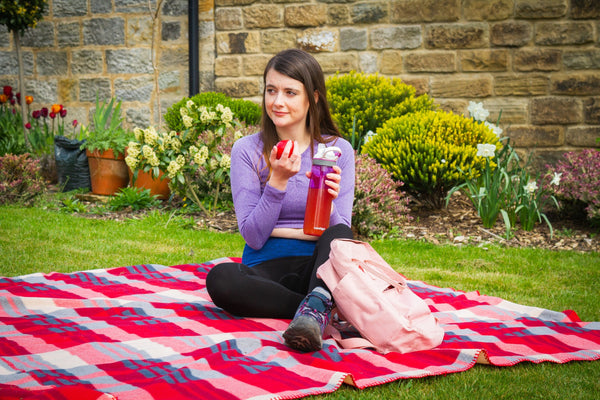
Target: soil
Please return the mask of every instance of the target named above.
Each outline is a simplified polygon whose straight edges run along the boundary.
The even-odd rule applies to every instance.
[[[410,206],[411,220],[403,223],[400,227],[400,238],[429,242],[435,244],[446,244],[458,246],[470,245],[483,247],[494,244],[510,247],[526,247],[556,250],[572,250],[580,252],[600,252],[600,230],[592,228],[586,220],[567,219],[558,215],[547,214],[553,229],[553,235],[545,222],[538,223],[532,231],[525,231],[519,228],[512,230],[512,236],[507,240],[504,225],[500,220],[493,228],[485,229],[467,197],[457,192],[451,199],[447,207],[440,210],[433,210],[426,208],[413,201]],[[237,232],[237,221],[232,211],[219,213],[213,217],[200,214],[191,215],[194,219],[196,228],[222,232]],[[114,212],[97,215],[92,213],[84,214],[90,218],[96,218],[122,220],[129,218],[141,218],[145,212],[141,211],[136,212],[125,210],[118,212]],[[99,199],[87,196],[84,200],[93,203]],[[360,237],[357,239],[368,240]]]

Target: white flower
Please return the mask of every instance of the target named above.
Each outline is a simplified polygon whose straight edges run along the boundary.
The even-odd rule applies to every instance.
[[[503,132],[503,129],[499,127],[494,124],[488,123],[490,122],[485,121],[484,124],[487,127],[498,137],[500,137]]]
[[[366,144],[372,137],[376,136],[376,133],[371,130],[368,130],[364,138],[364,143]]]
[[[229,169],[231,165],[231,159],[229,155],[225,154],[224,154],[220,162],[220,166],[225,169]]]
[[[236,130],[234,134],[234,141],[236,141],[241,138],[243,137],[243,135],[242,131],[238,130]]]
[[[223,123],[228,124],[233,120],[233,114],[229,107],[225,107],[222,112],[221,118],[223,122]]]
[[[485,121],[486,119],[489,115],[489,111],[487,111],[484,107],[483,109],[483,104],[482,102],[476,103],[472,101],[469,102],[468,110],[470,115],[474,120],[479,121]]]
[[[180,110],[180,114],[182,117],[187,116],[188,116],[188,109],[184,107],[181,107]]]
[[[191,99],[186,102],[187,109],[188,107],[191,110],[196,107],[195,103]]]
[[[447,162],[445,159],[441,159],[441,163],[444,164]]]
[[[181,167],[177,161],[176,160],[172,160],[169,164],[167,168],[167,171],[169,178],[174,178],[177,174]]]
[[[552,185],[556,185],[557,187],[560,183],[561,178],[562,174],[563,173],[557,173],[555,172],[552,179],[550,183]]]
[[[487,157],[491,158],[494,157],[496,148],[494,144],[477,144],[477,154],[475,155],[482,157]]]
[[[139,142],[143,141],[144,134],[143,130],[137,127],[135,127],[133,131],[134,133],[135,139]]]
[[[183,123],[186,128],[190,128],[193,124],[193,119],[187,115],[183,115],[182,117]]]
[[[158,139],[158,135],[154,127],[150,127],[144,131],[144,142],[149,144],[151,145],[155,144],[157,139]]]
[[[135,170],[137,166],[138,162],[137,158],[136,157],[131,155],[132,154],[128,154],[125,158],[125,161],[127,165],[131,170]]]
[[[537,183],[534,181],[529,181],[524,187],[524,189],[527,193],[529,195],[533,194],[538,188]]]

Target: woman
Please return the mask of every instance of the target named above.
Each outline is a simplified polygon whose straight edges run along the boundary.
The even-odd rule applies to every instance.
[[[241,263],[225,263],[215,266],[207,276],[207,289],[215,304],[233,314],[246,317],[293,318],[283,337],[290,347],[303,351],[315,351],[321,349],[323,330],[329,321],[332,305],[331,293],[316,275],[317,268],[328,259],[331,241],[336,238],[352,238],[351,217],[354,192],[354,152],[350,144],[341,137],[330,115],[322,69],[312,56],[301,50],[291,49],[280,52],[270,60],[265,69],[261,132],[239,139],[232,148],[231,185],[239,230],[246,242]],[[343,151],[332,174],[328,174],[326,184],[333,199],[329,228],[319,237],[303,234],[303,225],[312,159],[319,143],[338,147]],[[281,140],[289,140],[282,155],[277,159],[277,143]]]

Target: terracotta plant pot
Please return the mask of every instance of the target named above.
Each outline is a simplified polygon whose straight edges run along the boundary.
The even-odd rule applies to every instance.
[[[127,186],[129,181],[128,168],[124,160],[124,155],[122,154],[115,159],[113,151],[109,150],[102,152],[97,151],[91,152],[87,149],[86,153],[88,158],[92,191],[94,194],[103,195],[114,195],[118,190]]]
[[[159,176],[157,179],[153,177],[151,172],[138,171],[137,179],[133,183],[133,173],[129,169],[130,185],[139,188],[150,189],[151,195],[157,195],[159,199],[165,200],[169,198],[170,194],[170,189],[168,185],[170,180],[169,178],[161,179],[164,174],[161,170]]]

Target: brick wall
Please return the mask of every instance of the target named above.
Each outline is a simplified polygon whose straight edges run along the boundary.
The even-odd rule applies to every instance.
[[[445,109],[465,114],[469,100],[482,101],[494,120],[502,111],[501,126],[517,147],[535,149],[548,161],[566,150],[596,146],[600,131],[600,1],[594,0],[304,0],[213,0],[200,0],[200,90],[218,90],[232,96],[260,100],[262,71],[267,60],[278,51],[290,47],[301,47],[313,53],[328,75],[356,70],[401,78],[422,93],[428,93]],[[114,94],[123,100],[129,125],[146,125],[158,118],[157,97],[153,90],[153,72],[150,57],[151,20],[146,0],[52,0],[47,17],[25,39],[27,87],[38,99],[61,102],[77,113],[89,113],[97,89],[103,98]],[[161,112],[188,93],[187,0],[165,0],[158,28],[158,48]],[[8,34],[0,29],[0,82],[16,83],[16,64]]]

